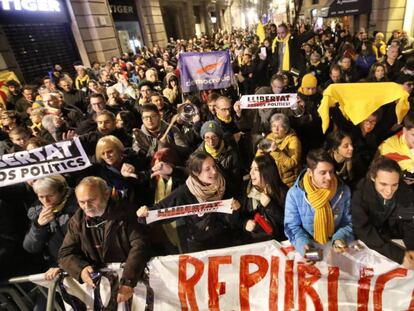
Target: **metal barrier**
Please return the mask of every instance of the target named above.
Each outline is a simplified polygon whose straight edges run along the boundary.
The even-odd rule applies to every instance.
[[[56,301],[56,292],[58,289],[59,277],[57,277],[52,281],[46,281],[44,273],[17,277],[9,279],[7,283],[0,284],[0,310],[15,311],[32,311],[36,304],[37,295],[42,295],[46,301],[46,311],[64,311],[65,309],[60,306]],[[107,265],[107,267],[98,271],[116,270],[122,268],[123,263],[111,263]],[[23,287],[25,283],[33,285],[28,290]],[[67,275],[64,271],[60,273]],[[44,286],[37,284],[44,283]]]
[[[38,274],[26,276],[16,277],[9,279],[7,283],[0,285],[0,309],[10,311],[31,311],[36,305],[38,295],[42,295],[46,301],[46,311],[65,311],[56,302],[56,291],[59,278],[55,278],[49,285],[47,289],[40,285],[33,283],[39,281],[44,281],[44,274]],[[26,283],[30,283],[34,286],[29,289],[25,289],[22,285]]]

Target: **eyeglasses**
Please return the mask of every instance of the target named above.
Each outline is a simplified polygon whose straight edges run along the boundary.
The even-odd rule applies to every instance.
[[[86,219],[86,227],[89,228],[98,228],[104,224],[108,222],[108,220],[105,220],[97,224],[92,225],[91,223],[90,225]]]
[[[231,112],[231,107],[227,108],[218,108],[216,105],[216,109],[220,110],[221,111],[226,111]]]
[[[142,119],[146,121],[151,120],[155,120],[160,117],[157,115],[152,115],[150,116],[143,116]]]

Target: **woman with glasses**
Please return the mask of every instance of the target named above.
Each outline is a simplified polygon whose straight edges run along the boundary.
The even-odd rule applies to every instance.
[[[299,139],[293,129],[291,129],[289,119],[285,114],[277,113],[270,118],[271,129],[271,133],[266,136],[266,139],[271,143],[268,150],[259,149],[257,154],[260,155],[264,153],[269,153],[276,163],[279,174],[284,184],[290,187],[293,185],[300,172],[300,163],[302,147]]]

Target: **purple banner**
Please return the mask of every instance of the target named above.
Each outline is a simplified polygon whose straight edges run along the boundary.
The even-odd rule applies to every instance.
[[[227,51],[217,51],[201,53],[197,52],[186,52],[179,55],[179,65],[181,73],[181,85],[183,92],[187,93],[190,92],[204,90],[226,88],[235,83],[234,76],[231,64],[229,52]]]

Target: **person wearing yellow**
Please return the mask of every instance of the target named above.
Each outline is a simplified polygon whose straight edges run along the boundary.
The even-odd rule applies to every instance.
[[[410,112],[404,119],[402,131],[392,136],[386,140],[380,145],[378,150],[380,154],[397,162],[403,171],[410,173],[414,173],[414,112]],[[405,181],[408,183],[414,183],[407,180]]]
[[[301,49],[302,44],[306,42],[312,38],[316,33],[312,30],[308,31],[302,34],[298,34],[292,35],[289,31],[288,26],[283,23],[278,26],[277,31],[277,35],[272,43],[272,48],[271,71],[272,74],[282,71],[288,71],[293,68],[297,69],[302,73],[304,73],[306,69],[306,62]]]
[[[349,187],[336,177],[335,173],[333,160],[325,150],[321,149],[310,150],[307,156],[307,168],[298,178],[292,188],[288,190],[285,206],[285,216],[284,223],[285,233],[289,240],[300,254],[304,255],[306,251],[328,243],[332,243],[334,252],[343,252],[347,250],[347,245],[354,240],[350,208],[351,193]]]
[[[382,32],[378,32],[375,36],[375,40],[373,45],[373,49],[376,55],[376,59],[379,61],[381,61],[384,55],[386,55],[387,44],[385,43],[384,38],[385,38],[383,33]]]
[[[299,174],[300,170],[301,150],[302,150],[300,141],[296,134],[290,126],[289,119],[285,114],[277,113],[270,118],[271,129],[271,133],[266,136],[266,139],[270,140],[272,143],[270,151],[270,155],[275,160],[279,174],[284,184],[289,187],[293,186],[294,183]],[[261,155],[267,151],[259,149],[257,152],[256,156]]]
[[[205,152],[212,156],[217,166],[226,179],[232,182],[229,186],[235,189],[240,190],[242,180],[242,176],[240,170],[240,158],[237,146],[231,141],[225,140],[223,131],[219,123],[211,120],[204,123],[201,128],[200,135],[203,140],[197,150],[201,152]]]

